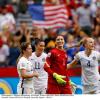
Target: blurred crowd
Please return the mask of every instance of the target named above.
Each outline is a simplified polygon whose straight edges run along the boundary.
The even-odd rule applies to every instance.
[[[45,46],[45,52],[48,53],[50,49],[55,47],[55,39],[57,35],[63,35],[65,40],[65,48],[68,48],[73,45],[79,42],[82,38],[87,37],[89,36],[94,38],[96,42],[96,50],[100,51],[100,0],[0,0],[0,67],[16,66],[16,61],[20,54],[20,48],[19,48],[21,43],[27,41],[27,42],[31,42],[33,51],[34,51],[34,43],[35,39],[39,38],[44,40],[46,45]],[[33,4],[31,3],[44,4],[49,4],[58,5],[62,3],[66,4],[66,8],[68,12],[68,16],[69,16],[68,20],[66,23],[66,27],[62,27],[56,30],[50,29],[45,29],[37,27],[31,26],[27,23],[29,22],[25,20],[21,20],[19,21],[19,25],[17,25],[19,14],[21,14],[25,17],[28,12],[28,4]],[[67,49],[66,53],[68,54],[68,62],[72,61],[72,58],[73,60],[75,54],[79,51],[84,50],[84,47],[82,46],[80,47],[76,47],[68,49]]]

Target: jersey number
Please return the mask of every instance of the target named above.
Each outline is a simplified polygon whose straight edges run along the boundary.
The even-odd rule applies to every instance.
[[[35,69],[40,69],[40,63],[39,62],[35,62]]]
[[[87,65],[89,68],[90,66],[91,68],[90,61],[88,61]]]

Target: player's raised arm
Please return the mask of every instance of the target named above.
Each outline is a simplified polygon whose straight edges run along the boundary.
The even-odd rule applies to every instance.
[[[73,67],[78,63],[77,60],[74,59],[71,63],[67,64],[67,69],[69,69]]]

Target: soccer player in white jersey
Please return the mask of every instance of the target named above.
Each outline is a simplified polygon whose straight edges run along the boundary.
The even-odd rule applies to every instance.
[[[85,48],[85,51],[78,52],[75,57],[73,61],[69,64],[68,64],[67,68],[70,68],[75,66],[78,62],[79,60],[82,67],[82,76],[83,92],[85,94],[93,94],[98,93],[99,89],[99,81],[100,79],[98,67],[99,67],[99,63],[98,65],[100,58],[100,53],[97,51],[95,51],[95,43],[93,38],[86,38],[85,40],[84,38],[83,44]]]
[[[37,39],[35,42],[35,52],[33,52],[31,57],[29,57],[30,62],[31,61],[35,71],[39,73],[39,77],[37,78],[34,77],[33,80],[34,84],[35,94],[46,94],[47,84],[47,78],[48,80],[47,76],[48,78],[47,73],[46,71],[45,73],[44,66],[45,60],[47,56],[46,52],[45,54],[44,52],[45,46],[45,42],[43,40]]]
[[[21,45],[22,56],[21,57],[18,62],[17,67],[18,73],[20,78],[17,88],[17,93],[20,94],[34,94],[33,80],[31,79],[34,77],[38,77],[38,73],[37,72],[33,72],[32,65],[32,64],[28,59],[30,55],[31,57],[32,52],[32,48],[30,44],[25,42],[24,41]]]

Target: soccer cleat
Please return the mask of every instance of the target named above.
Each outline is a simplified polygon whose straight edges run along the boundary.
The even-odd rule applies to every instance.
[[[77,86],[75,83],[70,80],[69,82],[71,86],[72,92],[74,94],[76,90]]]

